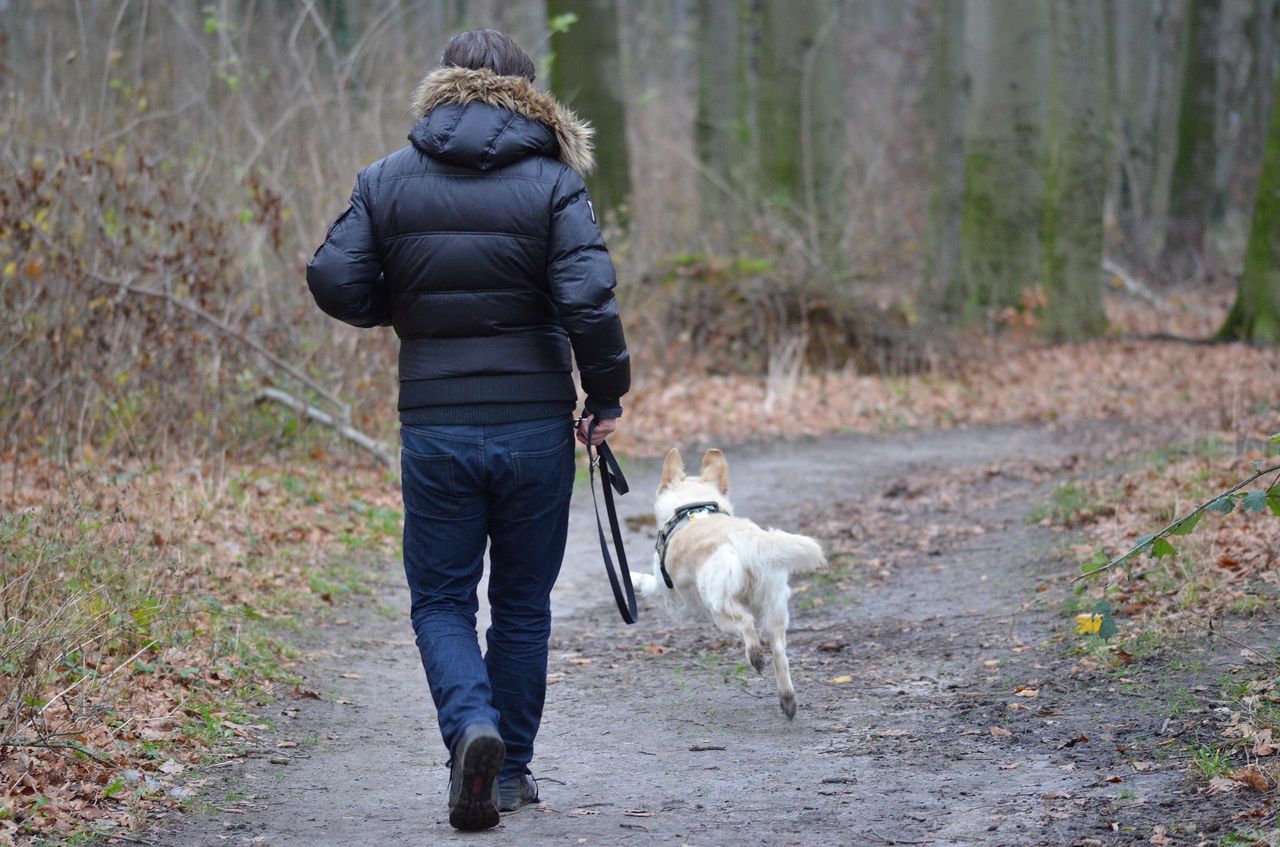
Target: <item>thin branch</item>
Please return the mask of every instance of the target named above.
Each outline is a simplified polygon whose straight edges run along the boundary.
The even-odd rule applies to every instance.
[[[1187,521],[1201,514],[1212,505],[1229,497],[1258,479],[1270,473],[1280,471],[1280,464],[1259,470],[1233,487],[1203,503],[1190,513],[1178,519],[1150,537],[1145,539],[1125,553],[1094,569],[1088,571],[1074,578],[1072,582],[1077,582],[1105,571],[1125,561],[1157,541],[1168,537]]]
[[[274,401],[286,406],[323,425],[331,427],[339,434],[377,457],[394,471],[398,470],[398,460],[387,445],[370,437],[348,424],[336,420],[326,412],[308,405],[301,399],[275,388],[261,388],[255,396],[256,402]]]
[[[301,371],[293,365],[272,352],[261,343],[196,305],[167,293],[137,286],[128,281],[105,276],[94,271],[85,269],[84,273],[96,281],[134,294],[163,300],[191,314],[214,327],[230,339],[240,342],[260,355],[271,364],[335,405],[344,419],[350,415],[349,406],[330,390]]]
[[[1230,636],[1224,634],[1210,626],[1205,626],[1201,624],[1193,619],[1187,619],[1188,622],[1212,636],[1218,637],[1238,647],[1255,655],[1278,671],[1280,671],[1280,662],[1252,647]]]
[[[23,748],[37,748],[54,750],[69,749],[87,756],[104,765],[116,766],[111,760],[75,741],[67,741],[63,742],[40,739],[30,739],[20,738],[0,742],[0,747]]]
[[[46,709],[56,701],[63,697],[84,681],[90,677],[86,675],[81,677],[48,700],[35,714],[27,724],[32,725],[38,717],[42,715]],[[105,676],[100,678],[102,682],[108,679],[120,670],[133,662],[141,654],[155,645],[156,641],[152,639],[128,659],[118,665],[109,673]]]

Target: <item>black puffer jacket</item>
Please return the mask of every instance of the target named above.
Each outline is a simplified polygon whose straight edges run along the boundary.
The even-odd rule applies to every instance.
[[[600,417],[617,417],[630,380],[629,359],[613,294],[615,275],[582,179],[592,166],[589,126],[522,78],[450,67],[429,74],[414,96],[420,119],[408,138],[412,144],[365,168],[358,176],[349,206],[335,222],[308,267],[307,281],[318,306],[331,316],[360,327],[392,324],[401,340],[399,361],[401,422],[408,424],[504,423],[568,413],[576,403],[569,349],[577,359],[588,411]]]

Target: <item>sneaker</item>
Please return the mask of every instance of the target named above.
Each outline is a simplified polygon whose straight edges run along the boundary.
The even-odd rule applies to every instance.
[[[520,776],[504,779],[498,783],[499,801],[499,811],[504,812],[513,812],[526,805],[539,802],[537,783],[532,775],[526,772]]]
[[[474,724],[465,730],[454,751],[450,781],[449,808],[449,823],[458,830],[473,831],[494,827],[499,823],[497,778],[505,759],[505,746],[495,727],[483,724]]]

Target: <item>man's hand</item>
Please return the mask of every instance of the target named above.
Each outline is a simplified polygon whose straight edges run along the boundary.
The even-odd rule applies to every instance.
[[[610,435],[616,431],[617,419],[603,419],[597,422],[593,433],[591,446],[599,446]],[[585,445],[587,444],[587,434],[594,416],[584,415],[578,426],[576,435],[579,442]]]

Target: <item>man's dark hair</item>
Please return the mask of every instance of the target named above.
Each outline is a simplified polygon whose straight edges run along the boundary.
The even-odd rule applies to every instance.
[[[446,44],[440,63],[443,68],[452,66],[474,69],[487,69],[499,75],[525,77],[531,81],[535,79],[535,65],[528,55],[509,35],[493,29],[474,29],[454,35]]]

